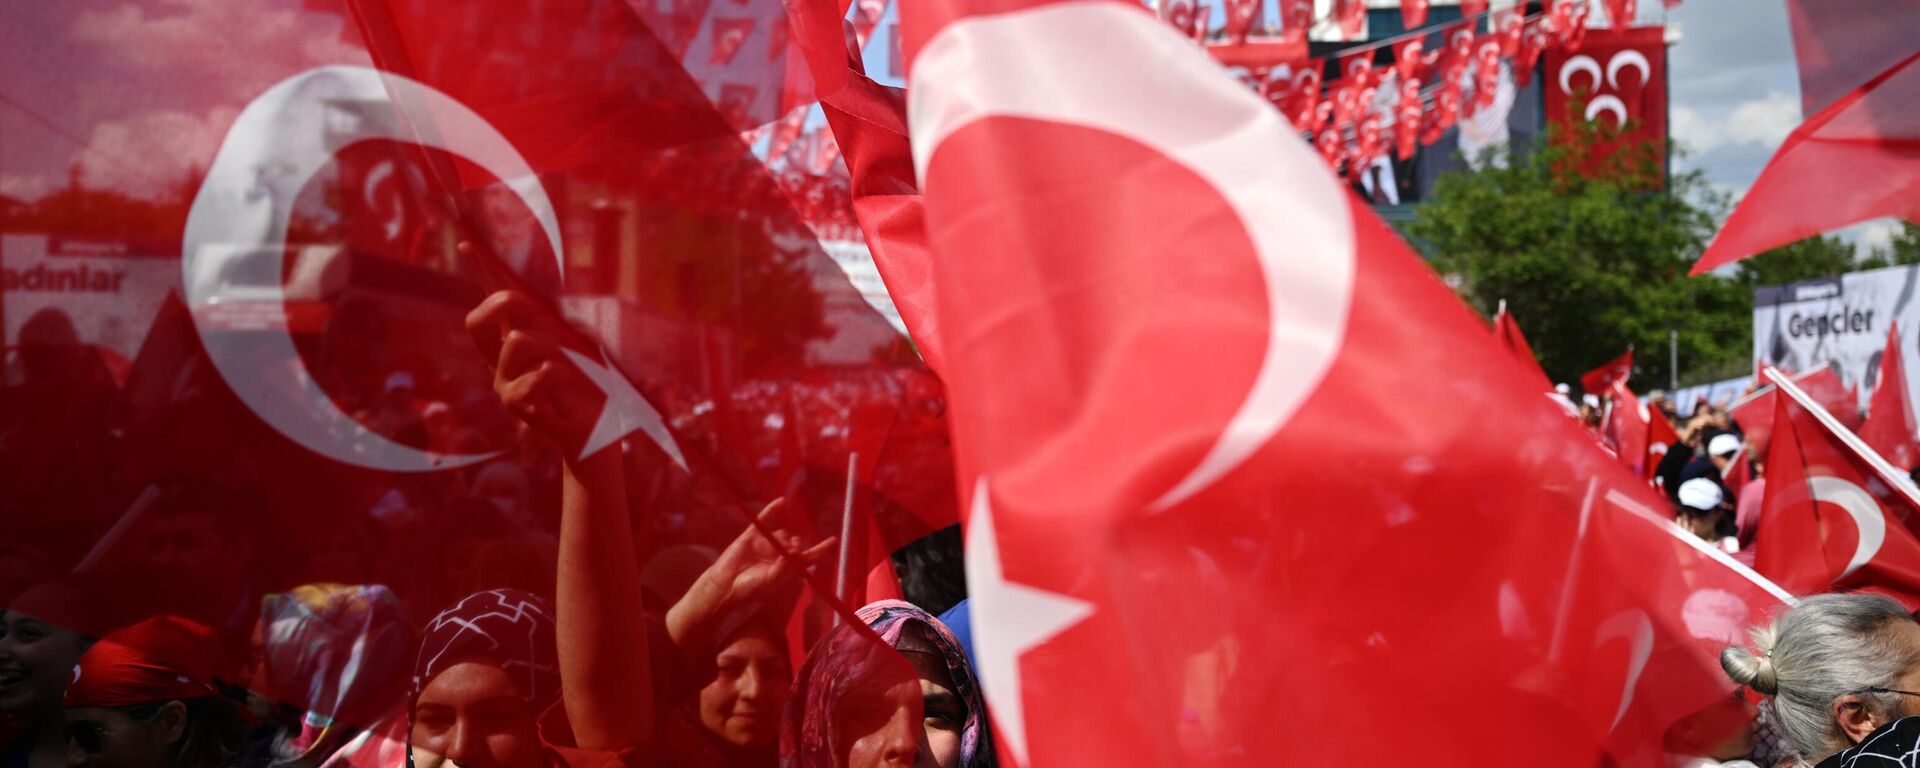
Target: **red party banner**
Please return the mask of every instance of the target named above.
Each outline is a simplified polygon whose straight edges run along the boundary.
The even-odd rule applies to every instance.
[[[1575,121],[1600,122],[1604,130],[1617,130],[1619,134],[1602,133],[1609,140],[1598,146],[1586,167],[1593,171],[1592,161],[1611,154],[1623,143],[1648,142],[1655,157],[1665,157],[1668,103],[1664,26],[1623,29],[1591,29],[1576,53],[1558,45],[1545,51],[1545,110],[1562,137],[1572,135]]]

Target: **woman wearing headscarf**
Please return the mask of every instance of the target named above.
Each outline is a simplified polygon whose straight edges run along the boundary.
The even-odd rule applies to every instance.
[[[781,736],[782,768],[868,768],[872,766],[937,766],[941,768],[981,768],[994,765],[984,701],[965,651],[949,629],[926,611],[903,601],[885,600],[866,605],[856,613],[865,626],[842,625],[822,640],[803,665],[787,705]]]
[[[556,607],[544,598],[517,590],[495,589],[469,595],[436,616],[424,629],[408,697],[408,738],[412,768],[626,768],[694,765],[688,745],[670,732],[643,745],[608,749],[581,743],[573,722],[574,699],[562,695],[571,683],[560,660],[561,649],[556,640]]]
[[[364,755],[386,745],[374,742],[383,731],[392,739],[391,724],[405,721],[404,692],[416,642],[400,600],[383,585],[313,584],[264,597],[254,639],[258,654],[253,687],[256,694],[297,707],[296,720],[274,734],[268,748],[272,768],[317,768],[350,762],[365,765]]]
[[[109,634],[82,654],[65,693],[65,724],[70,768],[226,768],[246,734],[246,725],[236,702],[225,697],[215,685],[222,664],[217,636],[211,627],[181,617],[161,615]]]

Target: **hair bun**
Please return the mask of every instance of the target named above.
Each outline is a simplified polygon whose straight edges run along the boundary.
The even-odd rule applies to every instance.
[[[1721,665],[1732,680],[1769,696],[1777,694],[1778,688],[1777,673],[1771,655],[1774,637],[1771,628],[1756,628],[1752,634],[1758,653],[1743,647],[1734,646],[1725,648],[1721,655]]]

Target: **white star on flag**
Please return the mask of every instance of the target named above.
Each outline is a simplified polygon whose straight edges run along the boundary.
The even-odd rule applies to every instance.
[[[644,431],[683,471],[688,468],[682,453],[666,428],[660,412],[637,391],[626,377],[604,362],[604,357],[599,361],[570,349],[563,349],[564,354],[606,395],[606,401],[580,455],[583,459],[637,430]]]
[[[1005,580],[984,476],[976,484],[971,506],[964,560],[970,601],[970,621],[974,629],[974,648],[984,692],[989,700],[991,717],[1019,765],[1029,765],[1019,662],[1023,654],[1086,619],[1094,610],[1092,603]]]

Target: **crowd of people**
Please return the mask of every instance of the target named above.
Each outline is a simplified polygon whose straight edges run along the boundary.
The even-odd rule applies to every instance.
[[[996,762],[981,692],[967,649],[957,536],[949,529],[909,547],[901,587],[912,601],[885,599],[838,608],[805,597],[807,579],[832,579],[839,536],[813,536],[777,498],[740,526],[706,521],[732,538],[722,546],[643,546],[668,525],[634,514],[637,508],[685,518],[684,512],[630,503],[631,455],[617,446],[581,456],[604,396],[564,355],[565,331],[532,319],[522,294],[500,294],[469,317],[472,333],[491,366],[494,404],[517,419],[523,443],[541,447],[449,474],[453,490],[422,494],[398,487],[343,523],[313,532],[295,552],[266,542],[257,498],[203,478],[170,480],[136,503],[139,530],[112,550],[135,566],[116,573],[85,556],[34,551],[31,532],[9,544],[27,564],[18,583],[6,585],[0,647],[0,763],[7,768],[374,768],[612,766],[986,766]],[[414,382],[390,376],[364,413],[370,423],[388,411],[405,416]],[[259,575],[287,572],[348,577],[281,586]],[[444,404],[405,426],[433,433]],[[53,360],[32,373],[55,383],[68,372]],[[418,499],[443,494],[446,508],[425,514]],[[262,561],[291,555],[299,566],[262,567]],[[410,553],[393,541],[425,543]]]
[[[402,569],[365,568],[384,521],[419,515],[399,491],[378,500],[362,521],[315,537],[302,554],[307,572],[360,576],[270,588],[254,579],[261,538],[245,495],[205,482],[170,483],[145,502],[138,553],[155,583],[134,583],[77,566],[8,590],[0,636],[0,768],[532,768],[637,766],[989,766],[997,763],[986,705],[967,642],[971,630],[953,530],[930,537],[924,567],[903,572],[906,597],[829,610],[797,610],[809,581],[831,572],[839,537],[810,535],[774,499],[722,547],[678,546],[647,552],[650,522],[634,515],[635,476],[622,450],[554,451],[545,458],[487,462],[461,472],[454,514],[425,521],[434,550]],[[1893,600],[1858,593],[1806,597],[1721,658],[1732,694],[1672,726],[1664,747],[1677,766],[1912,765],[1920,747],[1920,623]],[[528,438],[548,447],[584,445],[596,427],[598,389],[566,356],[568,335],[519,294],[501,292],[468,316],[469,331],[493,371],[491,395]],[[1750,564],[1765,480],[1764,452],[1723,407],[1702,404],[1683,420],[1656,394],[1647,404],[1670,419],[1678,436],[1649,473],[1671,501],[1677,525]],[[1598,435],[1605,403],[1587,402],[1579,417]],[[445,406],[428,409],[422,429],[446,431]],[[406,390],[411,381],[388,381],[385,392]],[[549,485],[552,509],[536,500]],[[406,558],[384,546],[379,558]]]

